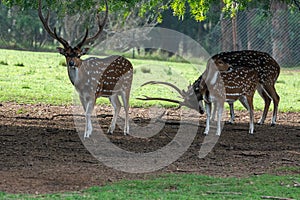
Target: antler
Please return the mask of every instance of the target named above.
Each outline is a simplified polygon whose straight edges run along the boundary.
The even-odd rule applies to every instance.
[[[149,97],[144,95],[145,98],[135,98],[139,100],[149,101],[154,100],[158,100],[170,102],[179,104],[183,103],[177,100],[169,99],[165,98],[153,97]]]
[[[144,86],[150,84],[161,84],[169,86],[176,90],[181,96],[183,99],[186,95],[184,90],[180,90],[178,87],[173,84],[167,82],[157,81],[150,81],[148,82],[147,82],[141,85],[142,86]]]
[[[150,81],[143,84],[141,85],[144,86],[150,84],[161,84],[169,86],[176,90],[181,96],[183,100],[183,101],[176,100],[172,99],[156,97],[152,97],[144,96],[146,98],[138,98],[136,99],[148,101],[149,100],[158,100],[170,102],[179,104],[179,107],[176,109],[178,109],[182,106],[186,106],[192,109],[198,110],[202,115],[204,113],[203,109],[199,106],[199,103],[194,93],[189,90],[193,90],[193,87],[191,86],[188,87],[188,91],[186,92],[183,90],[181,90],[176,86],[172,84],[167,82],[155,81]]]
[[[144,95],[145,98],[137,98],[135,99],[146,101],[157,100],[161,101],[165,101],[173,103],[176,103],[180,105],[175,109],[180,109],[183,104],[184,103],[177,100],[170,99],[164,98],[149,97]]]
[[[58,36],[56,32],[56,28],[54,28],[53,32],[49,26],[49,20],[50,12],[48,11],[46,18],[46,20],[44,17],[42,13],[42,9],[41,0],[39,0],[38,3],[38,14],[41,21],[45,29],[49,34],[51,37],[57,40],[66,48],[70,47],[69,46],[68,42],[62,38]]]
[[[97,38],[100,34],[102,32],[107,20],[108,16],[108,5],[107,0],[105,0],[106,9],[105,16],[105,17],[102,23],[101,22],[100,20],[99,13],[97,15],[98,26],[98,30],[96,34],[94,36],[87,38],[89,30],[88,29],[87,27],[86,32],[86,33],[82,41],[75,47],[80,48],[85,44],[87,44],[91,42]]]
[[[161,84],[169,86],[176,90],[181,96],[184,100],[185,96],[186,96],[184,91],[179,89],[178,87],[172,84],[167,82],[157,81],[150,81],[148,82],[147,82],[141,85],[142,86],[144,86],[150,84]],[[147,101],[154,100],[158,100],[170,102],[179,104],[179,105],[178,109],[179,108],[184,104],[184,102],[172,99],[165,98],[153,97],[143,96],[146,98],[138,98],[136,99]]]

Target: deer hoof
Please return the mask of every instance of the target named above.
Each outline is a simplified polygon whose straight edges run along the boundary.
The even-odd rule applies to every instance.
[[[89,138],[89,134],[85,133],[84,135],[84,139],[85,139]]]
[[[84,134],[84,138],[89,138],[89,137],[92,133],[93,129],[88,127],[87,127]]]
[[[275,123],[271,123],[271,127],[275,127],[276,124]]]
[[[259,125],[263,125],[264,123],[264,121],[260,120],[256,123]]]

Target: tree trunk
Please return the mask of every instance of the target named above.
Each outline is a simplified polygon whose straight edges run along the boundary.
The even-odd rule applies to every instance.
[[[235,17],[232,17],[232,35],[233,41],[232,39],[233,43],[233,50],[236,51],[238,50],[237,35],[237,16],[233,16]]]
[[[232,36],[233,46],[233,50],[236,51],[238,50],[237,35],[237,14],[236,12],[235,16],[232,17]],[[232,2],[232,7],[236,8],[236,3],[234,2]]]
[[[290,53],[288,45],[289,43],[289,32],[288,17],[287,12],[288,8],[286,3],[279,0],[271,0],[271,11],[273,15],[272,20],[272,51],[273,57],[277,60],[279,64],[284,65],[288,65],[290,60]]]
[[[231,19],[223,16],[223,13],[221,13],[221,19],[220,17],[221,23],[221,33],[222,47],[222,51],[231,51],[233,50],[232,35],[232,26]],[[224,6],[223,0],[221,0],[221,8],[225,7]]]
[[[255,43],[256,37],[256,29],[254,28],[253,27],[251,23],[256,12],[254,9],[251,9],[251,10],[247,12],[247,49],[252,50],[252,49],[256,49]]]

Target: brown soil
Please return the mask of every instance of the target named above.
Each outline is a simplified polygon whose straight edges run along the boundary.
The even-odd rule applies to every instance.
[[[229,176],[242,176],[257,175],[266,173],[279,174],[289,174],[300,173],[300,113],[279,113],[276,127],[272,127],[268,124],[255,127],[256,131],[253,136],[248,134],[248,112],[236,112],[237,116],[235,125],[225,125],[219,140],[211,152],[204,158],[198,158],[199,150],[203,141],[204,117],[200,117],[200,125],[198,129],[198,133],[188,151],[175,162],[158,171],[138,174],[121,172],[106,166],[93,157],[83,145],[75,128],[71,108],[60,106],[36,105],[19,105],[11,103],[0,104],[0,155],[1,160],[0,167],[0,191],[12,193],[47,193],[80,190],[92,186],[101,185],[126,179],[143,179],[168,173],[194,173],[224,177]],[[168,122],[160,132],[151,138],[143,139],[138,139],[131,136],[124,136],[121,129],[117,128],[114,134],[107,136],[114,144],[124,149],[136,152],[150,152],[160,148],[169,143],[175,135],[179,125],[177,123],[179,112],[171,110],[166,114]],[[111,120],[111,107],[97,107],[97,118],[106,130]],[[130,117],[142,125],[144,123],[149,123],[145,114],[147,109],[131,108]],[[255,112],[256,121],[261,116],[261,112]]]

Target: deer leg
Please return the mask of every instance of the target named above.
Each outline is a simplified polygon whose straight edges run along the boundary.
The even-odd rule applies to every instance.
[[[112,121],[110,126],[107,133],[112,134],[115,129],[117,118],[119,114],[121,108],[121,104],[117,95],[115,94],[111,96],[110,95],[109,99],[114,109],[114,112]]]
[[[251,96],[243,96],[239,99],[245,107],[249,112],[250,117],[249,124],[249,133],[252,134],[253,134],[254,130],[254,114],[253,109],[254,111],[253,104],[253,95],[249,95]]]
[[[254,114],[253,109],[254,111],[253,102],[253,95],[251,96],[247,96],[247,100],[249,108],[248,111],[249,109],[250,118],[250,122],[249,133],[252,134],[253,134],[254,130]]]
[[[264,124],[264,122],[266,118],[269,108],[271,101],[271,100],[270,96],[266,92],[260,84],[257,89],[257,90],[259,94],[263,99],[265,103],[265,104],[262,116],[258,122],[259,125]]]
[[[92,127],[91,116],[94,108],[95,100],[96,99],[91,99],[80,95],[80,100],[82,105],[85,112],[85,118],[86,122],[85,125],[85,129],[84,138],[88,138],[91,135],[92,131]]]
[[[129,96],[130,96],[128,91],[124,91],[126,92],[122,92],[121,95],[124,107],[125,113],[125,120],[124,131],[124,135],[130,134],[129,133]]]
[[[84,138],[88,138],[91,134],[93,129],[92,126],[91,116],[94,108],[95,101],[94,99],[91,99],[87,100],[82,103],[84,106],[86,122],[85,127],[85,131]]]
[[[87,138],[91,135],[93,128],[92,129],[91,115],[94,107],[94,103],[90,101],[90,102],[87,103],[86,112],[86,126],[85,133],[84,137],[86,138],[87,136]]]
[[[271,126],[275,126],[276,122],[277,114],[278,110],[278,106],[280,99],[279,95],[278,95],[274,86],[275,85],[264,85],[264,89],[268,96],[269,95],[273,101],[274,107],[272,119],[271,124]]]
[[[233,102],[229,102],[228,105],[229,103],[230,113],[230,119],[228,123],[231,124],[233,124],[235,120],[234,107]]]
[[[247,109],[245,110],[249,110],[249,106],[247,100],[244,96],[243,96],[239,98],[239,100],[244,107],[245,108]]]
[[[80,100],[81,103],[85,113],[86,113],[86,111],[87,101],[81,96],[79,96]]]
[[[206,136],[208,133],[210,128],[210,124],[211,110],[212,104],[209,102],[205,102],[205,107],[207,116],[206,119],[206,127],[204,133]]]
[[[221,123],[222,117],[224,106],[224,102],[220,103],[221,102],[217,102],[216,105],[217,105],[216,107],[218,115],[217,116],[217,128],[216,135],[219,136],[220,136],[221,132]]]
[[[230,111],[230,118],[231,116],[229,123],[229,124],[233,124],[235,120],[234,107],[233,102],[229,102],[228,105],[229,103]],[[244,107],[245,108],[248,110],[248,106],[246,102],[245,104],[245,100],[242,98],[239,99],[239,100]]]
[[[216,106],[213,106],[212,111],[211,117],[211,121],[215,121],[216,110]]]

